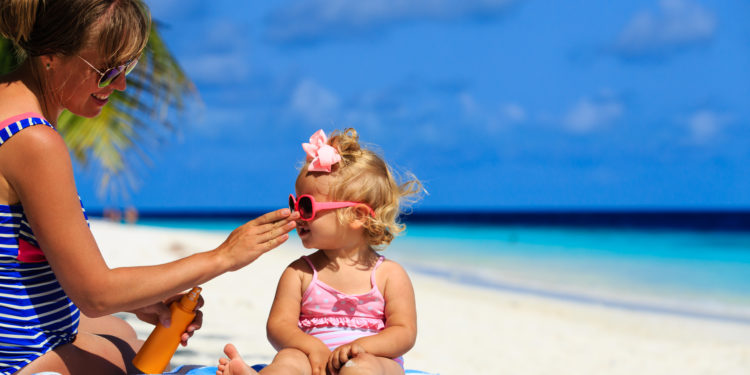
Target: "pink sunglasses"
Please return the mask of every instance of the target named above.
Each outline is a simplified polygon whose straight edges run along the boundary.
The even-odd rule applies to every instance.
[[[364,205],[368,209],[371,216],[375,217],[374,210],[367,204],[359,202],[316,202],[313,196],[309,195],[303,195],[296,199],[294,195],[290,193],[289,200],[289,207],[292,212],[297,211],[300,213],[300,218],[305,221],[310,221],[314,219],[317,211]]]

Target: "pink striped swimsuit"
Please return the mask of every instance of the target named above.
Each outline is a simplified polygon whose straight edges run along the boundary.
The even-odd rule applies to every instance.
[[[298,326],[308,334],[321,340],[331,351],[341,345],[349,343],[359,338],[376,334],[385,328],[385,316],[384,312],[385,300],[378,288],[375,279],[375,271],[384,259],[383,255],[379,258],[372,271],[371,278],[372,289],[366,293],[358,295],[348,295],[340,292],[318,279],[318,274],[313,264],[307,256],[303,256],[313,271],[313,278],[303,295]],[[403,368],[403,357],[394,358]]]

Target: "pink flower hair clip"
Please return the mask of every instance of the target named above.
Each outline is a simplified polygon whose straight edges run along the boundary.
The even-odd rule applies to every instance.
[[[327,138],[323,130],[321,128],[309,138],[309,143],[303,143],[301,147],[306,151],[308,160],[312,160],[311,161],[307,171],[326,172],[331,173],[331,167],[340,161],[341,157],[337,149],[327,144]]]

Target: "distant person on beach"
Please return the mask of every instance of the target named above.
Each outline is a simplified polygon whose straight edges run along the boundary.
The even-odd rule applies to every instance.
[[[16,70],[0,78],[0,374],[31,374],[43,371],[53,371],[63,374],[119,374],[136,372],[130,362],[141,344],[132,328],[122,320],[108,314],[129,311],[145,322],[169,324],[168,303],[184,291],[224,273],[240,269],[285,241],[298,216],[286,208],[266,214],[239,227],[217,248],[162,265],[111,269],[106,265],[89,228],[76,189],[69,151],[55,126],[63,109],[84,117],[97,117],[115,90],[126,90],[126,76],[135,66],[146,44],[150,29],[150,15],[141,0],[3,0],[0,4],[0,34],[14,42],[25,59]],[[202,322],[200,311],[181,338],[183,345]]]
[[[405,202],[421,191],[419,180],[411,179],[399,185],[394,178],[391,168],[375,153],[361,147],[355,129],[334,133],[329,141],[321,129],[303,145],[308,157],[296,180],[296,194],[289,197],[289,207],[300,214],[296,229],[305,248],[320,249],[308,256],[302,256],[287,267],[280,279],[267,324],[268,339],[278,352],[272,363],[260,371],[261,374],[326,374],[326,369],[335,374],[404,374],[402,357],[415,343],[417,329],[414,291],[408,275],[399,264],[380,255],[376,251],[388,245],[405,227],[396,221]],[[219,360],[217,375],[255,374],[254,370],[246,365],[233,344],[227,344],[224,350],[227,357]]]

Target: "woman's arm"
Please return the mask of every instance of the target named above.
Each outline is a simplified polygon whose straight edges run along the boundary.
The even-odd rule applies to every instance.
[[[45,126],[35,126],[24,130],[7,141],[0,150],[0,172],[10,184],[22,204],[35,236],[63,289],[84,314],[93,317],[135,309],[161,301],[177,293],[207,281],[225,272],[236,270],[248,264],[267,251],[279,245],[288,238],[287,232],[295,227],[292,217],[282,210],[267,214],[238,228],[218,248],[161,265],[110,269],[106,264],[84,219],[76,189],[68,149],[57,132]]]

